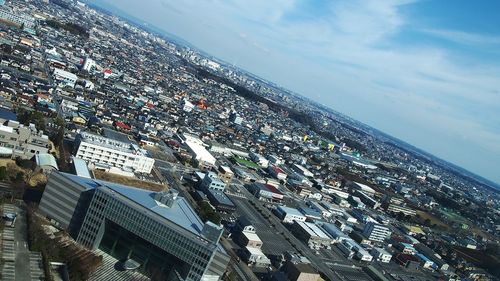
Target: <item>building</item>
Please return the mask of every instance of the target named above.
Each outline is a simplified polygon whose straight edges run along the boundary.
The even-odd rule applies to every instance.
[[[276,212],[278,216],[282,221],[284,223],[292,223],[295,221],[306,221],[306,216],[305,216],[298,210],[297,209],[284,206],[279,206],[276,208]]]
[[[68,86],[74,88],[76,83],[78,79],[77,75],[74,74],[70,72],[57,68],[55,68],[53,72],[53,78],[63,86]]]
[[[9,120],[4,125],[0,125],[0,153],[5,157],[11,157],[15,158],[18,157],[25,159],[30,159],[37,154],[43,153],[41,154],[49,153],[50,147],[48,135],[44,135],[42,131],[37,130],[34,124],[30,124],[29,126],[25,126],[16,121]]]
[[[260,248],[246,247],[242,250],[241,254],[243,259],[247,264],[252,265],[258,267],[266,267],[271,265],[271,261],[267,257],[262,251]]]
[[[183,134],[180,138],[183,143],[191,155],[194,162],[199,168],[204,169],[208,169],[215,166],[216,159],[204,146],[203,142],[198,138],[187,134]]]
[[[269,168],[267,169],[270,174],[270,175],[279,180],[283,180],[282,181],[286,180],[287,176],[287,174],[282,170],[276,166],[272,165],[267,167]]]
[[[250,155],[251,160],[258,164],[259,166],[263,168],[267,168],[269,165],[269,160],[266,159],[266,158],[259,154],[254,152],[251,152]]]
[[[307,169],[301,165],[297,164],[294,164],[292,167],[294,171],[295,171],[301,175],[308,178],[311,178],[315,175]]]
[[[251,223],[248,218],[244,217],[246,216],[242,216],[238,218],[234,227],[234,231],[237,232],[250,232],[254,233],[256,232],[255,228]]]
[[[285,273],[286,276],[289,281],[315,281],[319,280],[320,276],[318,272],[308,263],[293,263],[287,260],[284,264],[281,270]]]
[[[416,249],[410,244],[401,242],[397,244],[396,243],[395,248],[402,252],[403,254],[414,255],[417,253]]]
[[[344,240],[349,240],[350,238],[335,225],[330,223],[323,223],[320,225],[322,229],[323,230],[331,237],[332,237],[334,243],[338,243]]]
[[[246,247],[259,248],[259,249],[262,247],[263,243],[259,236],[254,232],[248,231],[243,231],[237,235],[237,239],[235,239],[241,247]]]
[[[373,209],[377,209],[381,204],[373,198],[364,192],[359,190],[356,190],[354,194],[367,206]]]
[[[394,261],[403,266],[409,269],[413,270],[417,270],[420,266],[420,264],[417,258],[412,255],[411,255],[400,253],[395,256]]]
[[[277,188],[269,184],[265,184],[256,182],[249,185],[247,185],[248,190],[256,197],[260,200],[264,200],[276,202],[280,202],[283,200],[284,196]]]
[[[59,170],[56,159],[55,158],[52,154],[44,153],[40,153],[35,155],[35,161],[37,166],[35,171],[37,172],[40,171],[46,174],[48,174],[53,171],[55,170]]]
[[[14,12],[2,7],[1,9],[0,7],[0,19],[16,24],[24,28],[25,29],[34,30],[36,26],[36,22],[34,18],[28,15],[23,14],[15,13]]]
[[[234,176],[234,172],[227,166],[222,166],[222,165],[218,167],[218,174],[219,178],[227,184],[230,184]]]
[[[415,250],[419,253],[423,255],[433,262],[434,262],[435,266],[441,270],[445,271],[449,269],[449,264],[448,264],[436,253],[431,249],[425,245],[421,243],[419,243],[415,245]]]
[[[136,173],[143,173],[150,174],[156,160],[148,156],[147,151],[134,144],[121,141],[86,132],[81,132],[75,139],[75,147],[76,149],[75,156],[94,164],[103,164],[112,167],[116,167],[126,171],[132,171]]]
[[[308,222],[298,221],[294,221],[291,230],[294,235],[299,239],[307,243],[310,248],[314,249],[318,249],[324,247],[329,248],[332,243],[332,239],[323,231],[322,231],[320,227],[314,223]]]
[[[391,203],[388,205],[386,210],[389,212],[396,213],[396,214],[401,212],[402,213],[405,215],[412,216],[416,215],[416,210],[413,209],[408,207]]]
[[[235,112],[231,113],[229,117],[229,121],[237,125],[241,125],[243,121],[242,117],[240,115]]]
[[[383,263],[389,263],[392,258],[392,254],[389,253],[389,252],[382,248],[377,247],[373,247],[370,253],[372,254],[374,258]]]
[[[205,193],[211,205],[215,207],[217,211],[227,213],[231,213],[235,211],[236,210],[236,206],[234,204],[227,195],[223,192],[219,190],[211,189],[206,189]]]
[[[206,175],[205,176],[201,182],[200,187],[205,190],[215,190],[223,192],[225,189],[226,184],[218,178],[216,174],[212,172],[211,172]]]
[[[391,230],[387,227],[383,225],[376,223],[372,222],[368,222],[365,226],[363,230],[363,235],[370,240],[377,242],[382,242],[392,234]]]
[[[344,254],[346,258],[350,259],[354,257],[362,261],[370,262],[373,258],[373,256],[360,245],[351,239],[346,239],[341,241],[341,243],[338,243],[337,246]]]
[[[39,206],[39,211],[61,228],[66,229],[77,242],[90,249],[99,249],[120,260],[130,259],[141,265],[139,270],[147,276],[163,280],[219,280],[224,273],[230,258],[220,246],[219,241],[222,234],[222,228],[209,222],[204,224],[186,200],[174,190],[159,192],[153,192],[113,183],[85,178],[54,171],[50,176]]]
[[[378,281],[390,281],[384,275],[384,274],[371,265],[368,266],[363,268],[363,271],[367,273],[373,280]]]

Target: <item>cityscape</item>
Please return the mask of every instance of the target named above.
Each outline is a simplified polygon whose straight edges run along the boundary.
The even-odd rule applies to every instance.
[[[86,1],[60,0],[2,0],[0,4],[0,211],[0,280],[197,280],[344,281],[475,281],[500,280],[500,185],[446,161],[330,108],[318,100],[313,100],[215,57],[144,22]]]

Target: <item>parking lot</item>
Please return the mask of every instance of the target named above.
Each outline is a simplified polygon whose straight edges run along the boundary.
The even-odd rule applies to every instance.
[[[3,237],[1,246],[2,252],[2,258],[6,261],[2,269],[2,280],[31,280],[31,273],[32,265],[36,265],[35,272],[41,268],[36,263],[32,264],[28,247],[27,238],[27,222],[25,209],[14,204],[4,204],[2,207],[4,213],[15,213],[17,216],[14,226],[15,227],[5,226],[2,232]],[[40,280],[38,277],[32,280]],[[41,274],[43,275],[43,269]]]

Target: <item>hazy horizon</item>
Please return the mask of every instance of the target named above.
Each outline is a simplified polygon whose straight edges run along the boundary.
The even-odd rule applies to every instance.
[[[298,93],[424,150],[438,157],[500,184],[500,114],[500,34],[500,20],[494,15],[500,4],[493,1],[478,3],[457,0],[452,7],[438,1],[364,1],[360,4],[355,1],[251,1],[190,1],[151,0],[146,3],[127,0],[93,0],[92,3],[106,3],[117,7],[130,15],[187,41],[203,51]]]

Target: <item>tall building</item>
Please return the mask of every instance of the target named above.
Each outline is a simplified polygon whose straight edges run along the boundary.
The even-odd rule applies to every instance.
[[[42,131],[37,130],[34,124],[30,124],[29,126],[25,126],[16,121],[9,120],[4,125],[0,125],[0,154],[5,157],[20,157],[24,159],[30,159],[35,155],[41,153],[48,153],[50,149],[49,139],[47,135],[44,135]]]
[[[365,226],[363,230],[363,235],[370,240],[378,242],[382,242],[392,234],[391,230],[387,227],[383,225],[372,222],[368,222]]]
[[[76,149],[75,156],[82,159],[86,160],[91,163],[106,165],[119,168],[123,170],[127,170],[139,173],[151,173],[155,160],[148,156],[147,152],[134,144],[121,141],[86,132],[81,132],[75,139],[75,145]]]
[[[145,275],[160,280],[219,280],[225,271],[230,258],[220,246],[219,241],[222,234],[222,228],[209,222],[204,224],[184,198],[174,190],[154,192],[58,172],[52,172],[39,206],[39,211],[60,227],[66,229],[77,242],[91,249],[100,249],[119,260],[132,260],[141,265],[139,270]]]

